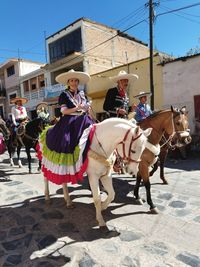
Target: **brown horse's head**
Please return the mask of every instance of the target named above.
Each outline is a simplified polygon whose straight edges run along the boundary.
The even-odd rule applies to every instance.
[[[190,133],[188,118],[188,111],[187,111],[185,106],[180,109],[173,109],[173,113],[174,127],[175,133],[171,142],[173,146],[181,147],[190,143],[192,139]]]

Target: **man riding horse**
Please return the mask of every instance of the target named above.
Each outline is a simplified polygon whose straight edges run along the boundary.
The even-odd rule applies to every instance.
[[[113,88],[110,88],[107,93],[105,99],[103,106],[103,108],[107,113],[109,117],[116,117],[127,118],[128,114],[130,110],[129,105],[129,99],[127,95],[127,90],[129,83],[138,79],[138,76],[134,74],[129,74],[125,72],[127,71],[121,70],[118,74],[117,76],[110,77],[110,78],[113,82],[114,83],[118,85]]]
[[[16,138],[18,134],[20,135],[21,130],[23,133],[24,126],[25,124],[28,120],[27,112],[25,107],[23,105],[29,101],[25,98],[19,97],[17,97],[13,99],[10,102],[16,104],[12,107],[11,111],[12,127],[12,135],[14,143],[17,143]]]

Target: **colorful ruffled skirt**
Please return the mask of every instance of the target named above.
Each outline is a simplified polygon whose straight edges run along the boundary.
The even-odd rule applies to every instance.
[[[64,115],[55,125],[45,129],[40,136],[40,140],[38,146],[38,157],[41,161],[42,165],[42,171],[45,177],[53,183],[58,184],[66,183],[70,182],[74,184],[83,179],[83,175],[87,168],[87,154],[91,141],[93,134],[92,128],[93,120],[87,115]]]

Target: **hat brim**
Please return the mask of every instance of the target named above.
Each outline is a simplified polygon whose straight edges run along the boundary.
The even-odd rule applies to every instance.
[[[48,107],[48,103],[44,102],[39,103],[36,107],[36,110],[40,110],[43,106],[46,110]]]
[[[138,99],[142,97],[147,96],[148,97],[152,95],[152,93],[150,92],[146,93],[139,94],[134,96],[134,98],[138,98]]]
[[[122,75],[119,75],[111,77],[110,76],[110,80],[114,82],[115,83],[116,83],[120,80],[126,79],[130,81],[128,82],[133,82],[139,78],[138,75],[134,74],[126,74]]]
[[[61,84],[67,85],[69,79],[78,79],[80,84],[85,84],[90,80],[90,76],[86,73],[82,72],[77,72],[78,71],[74,72],[66,72],[61,74],[56,77],[56,81]]]
[[[28,99],[27,98],[23,98],[17,97],[15,98],[10,100],[10,103],[16,103],[17,101],[21,101],[23,105],[24,104],[28,102]]]

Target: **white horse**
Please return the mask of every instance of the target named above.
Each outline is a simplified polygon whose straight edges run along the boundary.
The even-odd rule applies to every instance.
[[[118,153],[125,163],[127,173],[136,175],[138,171],[138,167],[142,153],[145,148],[147,137],[151,132],[151,127],[144,131],[138,126],[124,119],[116,118],[109,118],[95,125],[96,128],[88,154],[88,163],[87,172],[90,185],[96,210],[96,219],[99,225],[100,229],[106,229],[106,224],[102,215],[102,210],[105,210],[114,198],[115,194],[112,182],[111,167],[112,163],[109,161],[115,149],[117,149]],[[68,208],[72,208],[73,204],[70,198],[66,182],[63,186],[64,199]],[[101,199],[99,187],[99,180],[100,180],[107,194],[106,200],[102,202]],[[50,201],[48,180],[45,177],[45,200]]]

